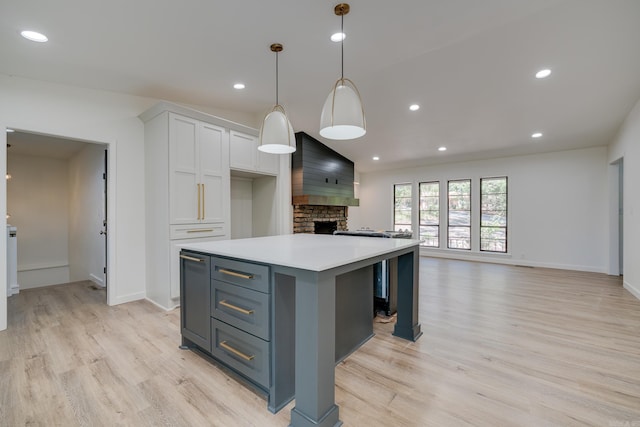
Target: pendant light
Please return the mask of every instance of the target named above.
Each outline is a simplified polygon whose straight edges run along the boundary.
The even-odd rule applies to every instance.
[[[268,153],[277,154],[288,154],[296,151],[296,145],[294,132],[291,124],[286,114],[284,107],[279,104],[278,99],[278,53],[283,50],[282,44],[276,43],[270,46],[270,50],[276,54],[276,104],[268,114],[264,118],[260,131],[259,143],[258,150]]]
[[[361,98],[357,88],[351,80],[344,77],[344,37],[342,37],[341,46],[341,78],[336,81],[332,90],[326,100],[321,114],[320,135],[328,139],[341,140],[345,140],[358,138],[362,136],[366,133],[366,122]],[[335,6],[334,10],[335,14],[341,17],[341,33],[344,33],[344,16],[350,11],[350,6],[344,2]]]

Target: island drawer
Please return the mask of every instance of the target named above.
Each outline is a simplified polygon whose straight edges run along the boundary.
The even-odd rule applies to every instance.
[[[269,307],[270,295],[226,283],[216,280],[212,280],[211,309],[211,316],[265,340],[269,340]]]
[[[243,262],[223,258],[211,257],[211,278],[217,280],[241,286],[269,294],[269,267],[265,265]]]
[[[214,318],[211,318],[212,338],[212,354],[225,364],[243,374],[260,385],[269,388],[269,342],[263,340],[227,324]]]

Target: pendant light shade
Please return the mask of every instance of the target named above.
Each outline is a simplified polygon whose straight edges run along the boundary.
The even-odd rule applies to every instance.
[[[258,150],[268,153],[277,154],[288,154],[296,151],[296,145],[294,132],[285,110],[278,102],[278,53],[283,50],[283,45],[275,43],[270,46],[271,51],[276,53],[276,104],[268,114],[264,118],[260,131]]]
[[[355,139],[363,136],[366,132],[366,121],[361,98],[358,90],[355,85],[351,80],[344,77],[344,38],[342,38],[341,45],[341,78],[337,80],[327,98],[321,113],[320,135],[328,139],[341,140]],[[350,6],[344,2],[335,6],[334,11],[336,15],[341,16],[341,33],[344,33],[344,16],[350,11]]]
[[[363,136],[366,132],[366,124],[363,107],[359,93],[354,84],[348,79],[339,79],[325,101],[321,116],[320,135],[328,139],[341,140],[354,139]]]
[[[296,151],[295,135],[291,124],[288,119],[284,108],[280,105],[276,105],[265,117],[260,132],[260,144],[257,148],[261,151],[276,154],[288,154]]]

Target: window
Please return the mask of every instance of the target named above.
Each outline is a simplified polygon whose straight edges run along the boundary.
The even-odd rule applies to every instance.
[[[412,184],[394,184],[394,231],[403,230],[407,229],[412,230],[411,222],[412,212]]]
[[[448,248],[455,249],[471,249],[471,180],[455,180],[448,182]]]
[[[507,253],[507,177],[498,177],[496,178],[483,178],[480,180],[481,186],[481,210],[480,233],[480,251],[498,252]]]
[[[424,241],[421,245],[427,247],[439,247],[439,229],[440,219],[439,190],[440,182],[423,182],[419,184],[419,218],[419,238]]]

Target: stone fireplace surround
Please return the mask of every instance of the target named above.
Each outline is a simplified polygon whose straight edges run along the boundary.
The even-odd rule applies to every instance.
[[[337,230],[342,231],[348,230],[347,229],[348,206],[342,206],[308,205],[294,205],[293,214],[293,233],[304,233],[313,234],[315,222],[318,221],[324,222],[329,221],[337,221]]]

